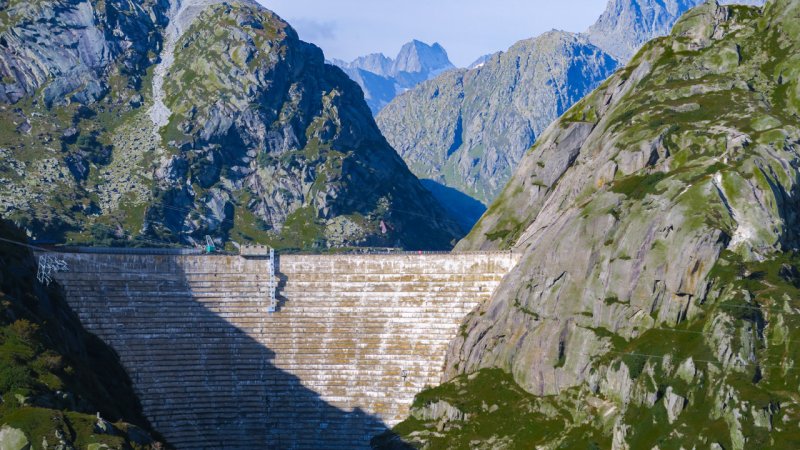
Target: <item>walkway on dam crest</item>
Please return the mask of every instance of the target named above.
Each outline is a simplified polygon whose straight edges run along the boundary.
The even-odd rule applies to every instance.
[[[369,448],[369,438],[404,419],[416,392],[440,382],[447,346],[467,313],[490,297],[504,276],[517,262],[517,256],[508,252],[435,254],[281,255],[277,261],[279,311],[269,314],[268,258],[226,255],[132,254],[80,252],[58,254],[69,264],[69,271],[56,274],[56,278],[65,288],[68,301],[86,327],[114,348],[131,376],[148,419],[177,449],[254,449]]]

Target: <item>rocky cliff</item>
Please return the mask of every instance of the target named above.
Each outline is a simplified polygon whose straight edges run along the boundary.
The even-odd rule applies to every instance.
[[[360,57],[350,62],[334,60],[333,63],[343,69],[351,79],[357,82],[362,89],[367,103],[375,115],[398,95],[416,86],[422,82],[435,77],[443,72],[456,68],[450,61],[444,48],[438,43],[430,45],[417,40],[413,40],[403,46],[395,59],[390,58],[380,53],[372,54]]]
[[[625,67],[554,123],[524,157],[515,175],[472,233],[459,245],[459,249],[512,248],[523,255],[520,263],[506,278],[491,301],[471,313],[449,350],[446,384],[418,397],[414,418],[395,430],[420,446],[444,448],[470,443],[470,448],[509,448],[518,443],[564,448],[593,445],[597,448],[796,448],[800,442],[796,332],[800,313],[798,187],[800,160],[800,1],[774,0],[763,9],[707,3],[683,16],[669,37],[653,40]],[[502,417],[514,417],[514,426],[501,428]],[[510,395],[518,385],[529,394]]]
[[[54,284],[46,287],[36,282],[36,265],[32,254],[23,247],[7,242],[0,242],[0,396],[0,448],[5,450],[52,449],[71,450],[78,449],[162,449],[167,447],[155,440],[127,375],[120,364],[117,355],[97,338],[84,330],[77,317],[67,305],[59,286]],[[25,234],[0,220],[0,238],[25,243]]]
[[[324,248],[357,245],[403,246],[409,248],[449,248],[461,231],[413,175],[380,134],[358,88],[341,70],[325,64],[321,50],[299,40],[294,30],[277,16],[251,2],[222,3],[210,0],[144,2],[65,0],[32,3],[4,2],[0,35],[0,72],[2,76],[0,154],[4,164],[0,171],[0,211],[25,227],[34,237],[58,241],[156,245],[199,242],[208,234],[218,241],[256,241],[286,248]]]

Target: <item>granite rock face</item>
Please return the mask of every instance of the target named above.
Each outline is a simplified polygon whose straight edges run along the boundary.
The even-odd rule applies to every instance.
[[[629,340],[651,327],[680,324],[709,294],[710,273],[726,249],[747,261],[762,261],[797,247],[795,137],[798,130],[793,94],[784,100],[772,96],[775,91],[793,92],[789,76],[776,77],[771,66],[762,64],[774,50],[759,42],[760,34],[748,36],[744,30],[756,21],[753,10],[710,5],[688,12],[667,40],[654,40],[640,56],[556,122],[525,157],[510,184],[458,249],[514,248],[527,254],[491,303],[484,306],[487,314],[469,321],[469,338],[455,346],[454,362],[462,359],[462,370],[496,361],[508,365],[527,389],[544,395],[578,383],[587,375],[580,370],[602,346],[590,329],[603,327]],[[548,373],[534,369],[555,360],[559,346],[569,347],[576,346],[565,366]],[[776,100],[780,105],[759,101],[763,95]],[[538,314],[532,320],[523,308]],[[787,37],[784,44],[797,44]]]
[[[668,440],[675,447],[748,448],[796,448],[800,413],[794,398],[800,377],[794,369],[798,336],[800,217],[797,213],[800,173],[800,28],[796,19],[800,1],[777,0],[761,8],[706,3],[684,14],[668,37],[650,41],[631,62],[549,127],[523,159],[514,177],[457,250],[507,248],[522,253],[521,261],[504,280],[491,300],[473,311],[449,349],[446,380],[490,368],[500,368],[537,399],[531,408],[544,414],[524,429],[508,431],[508,437],[543,446],[571,448],[588,440],[601,448],[652,448]],[[491,402],[492,388],[474,385],[462,389],[481,393]],[[398,426],[409,437],[433,425]],[[485,419],[475,416],[458,429],[465,430]],[[449,435],[455,443],[463,436],[455,427]],[[443,396],[420,395],[433,403]],[[503,438],[487,434],[477,441]],[[452,383],[436,388],[445,393]]]
[[[417,249],[448,249],[463,233],[381,136],[358,87],[338,68],[325,64],[321,50],[299,40],[293,28],[272,13],[249,1],[225,3],[211,0],[185,0],[178,2],[57,2],[13,3],[1,13],[11,19],[0,35],[11,46],[0,47],[6,103],[0,105],[4,128],[0,136],[1,179],[0,212],[22,225],[36,238],[58,241],[155,245],[198,243],[208,235],[220,243],[257,241],[280,247],[316,249],[347,246],[400,246]]]
[[[100,2],[87,0],[65,0],[42,2],[29,2],[12,0],[3,2],[0,27],[0,75],[3,81],[0,87],[0,102],[15,103],[41,89],[41,100],[48,106],[70,102],[85,104],[93,103],[107,94],[109,67],[117,64],[120,70],[134,75],[128,82],[139,83],[144,70],[160,42],[159,27],[165,23],[166,0],[149,0],[137,3],[121,0]]]

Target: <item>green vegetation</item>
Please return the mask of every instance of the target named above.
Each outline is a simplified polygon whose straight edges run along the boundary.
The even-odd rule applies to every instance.
[[[511,230],[507,230],[503,229],[505,230],[498,230],[493,232],[487,233],[486,234],[487,239],[491,241],[503,240],[504,239],[511,233]]]
[[[561,118],[562,122],[566,123],[573,122],[586,122],[597,123],[599,119],[596,109],[587,99],[583,99],[571,107]]]
[[[281,248],[293,248],[306,250],[313,249],[320,249],[324,248],[324,242],[321,237],[324,236],[324,227],[321,225],[314,209],[310,207],[304,207],[297,210],[288,216],[284,224],[286,231],[282,234],[277,243]]]
[[[528,449],[564,436],[565,423],[560,415],[568,415],[567,411],[554,404],[554,398],[542,398],[527,393],[515,383],[511,375],[499,369],[485,369],[470,375],[463,375],[437,387],[425,391],[416,396],[412,408],[412,417],[396,426],[393,431],[416,447],[422,447],[415,436],[424,437],[429,448],[444,449],[473,449],[475,442],[511,449]],[[420,419],[426,407],[439,402],[445,402],[467,416],[469,420]],[[372,444],[378,448],[391,448],[393,432],[374,438]],[[591,435],[579,436],[585,449],[594,441]],[[594,444],[604,448],[611,443],[607,438],[600,437]]]
[[[520,310],[524,313],[530,316],[535,320],[539,320],[540,318],[539,314],[524,306],[519,302],[519,299],[515,299],[514,303],[514,307],[515,307]]]
[[[667,177],[666,173],[656,172],[655,173],[642,175],[632,175],[615,181],[611,189],[613,192],[622,194],[633,200],[642,200],[646,195],[651,194],[657,195],[665,191],[657,189],[658,183]]]

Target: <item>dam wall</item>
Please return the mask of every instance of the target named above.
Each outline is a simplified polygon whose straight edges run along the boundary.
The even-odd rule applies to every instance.
[[[346,449],[369,448],[369,439],[406,418],[415,393],[440,382],[447,345],[455,337],[463,317],[481,302],[487,300],[517,259],[510,253],[344,255],[280,255],[276,265],[278,310],[269,314],[269,259],[216,255],[166,255],[59,253],[70,269],[54,276],[66,291],[67,300],[86,328],[100,337],[118,353],[143,404],[144,413],[172,445],[179,449]]]

